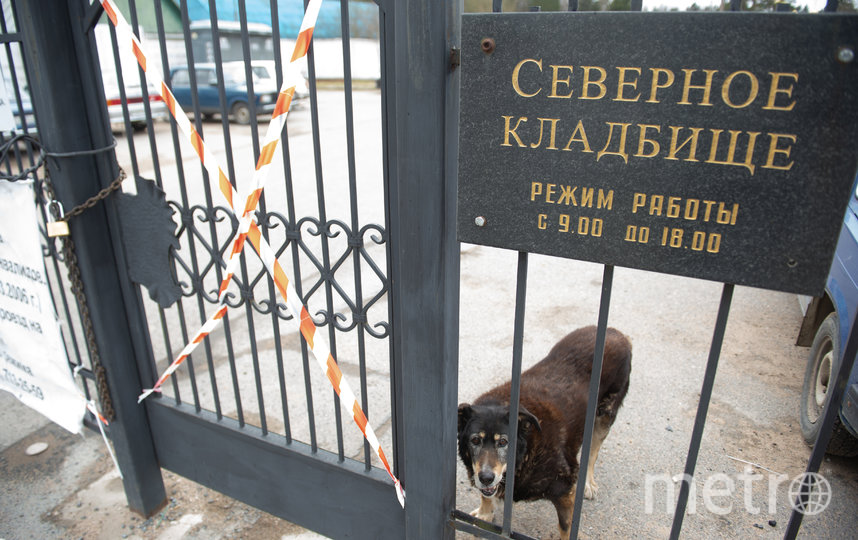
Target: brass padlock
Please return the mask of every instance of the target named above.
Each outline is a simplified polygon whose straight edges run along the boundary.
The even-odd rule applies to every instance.
[[[49,204],[48,220],[46,224],[47,232],[48,237],[55,238],[55,237],[68,236],[70,233],[68,223],[65,219],[62,203],[56,200],[52,200]],[[56,210],[56,216],[54,214]]]

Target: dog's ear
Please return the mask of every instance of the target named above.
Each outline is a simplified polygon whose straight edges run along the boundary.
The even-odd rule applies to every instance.
[[[529,412],[524,406],[520,405],[519,408],[519,429],[526,431],[528,428],[528,424],[531,424],[536,427],[537,431],[541,432],[541,427],[539,421],[536,416]]]
[[[470,419],[473,411],[471,405],[468,403],[461,403],[458,407],[458,433],[460,436]]]

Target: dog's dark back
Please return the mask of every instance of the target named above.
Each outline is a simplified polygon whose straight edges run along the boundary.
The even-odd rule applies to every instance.
[[[577,478],[577,453],[582,443],[589,381],[591,373],[596,339],[596,328],[591,326],[575,330],[557,343],[543,360],[521,374],[520,405],[539,420],[540,430],[524,425],[524,433],[519,433],[526,441],[527,459],[518,459],[514,500],[558,497],[572,486]],[[607,332],[599,395],[599,415],[606,415],[611,424],[628,390],[631,365],[631,345],[625,335],[610,327]],[[511,386],[508,382],[485,393],[474,401],[473,407],[508,406]],[[460,453],[464,462],[467,450],[460,445]]]
[[[540,408],[533,402],[549,402],[557,408],[569,411],[576,410],[580,400],[580,385],[584,386],[584,401],[592,370],[592,365],[596,339],[596,326],[590,326],[573,331],[556,344],[544,359],[523,373],[521,379],[521,403],[537,417],[542,417],[527,404]],[[621,404],[628,388],[631,365],[631,344],[623,334],[615,329],[607,328],[599,395],[600,403],[607,398]],[[483,394],[473,403],[496,402],[509,403],[510,383],[507,382]]]

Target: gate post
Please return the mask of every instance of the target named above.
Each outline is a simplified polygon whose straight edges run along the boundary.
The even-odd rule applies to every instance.
[[[84,155],[47,159],[47,167],[57,199],[69,210],[94,195],[118,176],[101,76],[94,54],[94,36],[85,33],[86,0],[14,0],[15,10],[41,143],[49,153],[76,153],[97,150]],[[139,297],[126,272],[114,200],[109,198],[71,220],[71,231],[98,346],[107,377],[116,416],[109,426],[109,431],[124,478],[124,486],[129,508],[146,516],[153,514],[166,502],[165,490],[151,435],[145,407],[137,404],[137,397],[142,387],[139,369],[145,369],[148,345]]]
[[[394,373],[399,451],[399,472],[407,492],[405,539],[453,539],[454,531],[448,520],[455,505],[458,358],[459,245],[456,238],[458,75],[451,67],[451,47],[458,46],[461,0],[398,0],[388,3],[393,12],[393,47],[389,49],[387,78],[389,131],[388,141],[391,149],[389,197],[391,256],[391,298],[394,335]]]

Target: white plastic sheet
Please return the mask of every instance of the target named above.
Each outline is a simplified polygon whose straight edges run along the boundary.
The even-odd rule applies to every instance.
[[[0,389],[9,391],[22,402],[74,434],[80,432],[87,403],[73,380],[48,284],[44,264],[32,180],[15,182],[0,181]]]

